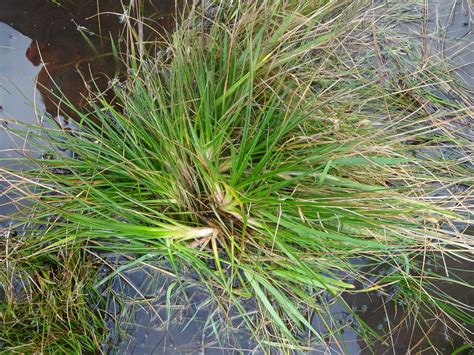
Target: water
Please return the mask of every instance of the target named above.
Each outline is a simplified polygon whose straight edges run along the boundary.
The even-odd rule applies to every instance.
[[[3,26],[8,25],[14,30],[2,38],[2,45],[11,43],[10,36],[21,38],[21,43],[14,44],[17,60],[11,58],[12,62],[25,63],[25,56],[29,64],[25,64],[20,68],[5,68],[4,73],[21,74],[26,67],[37,72],[28,78],[36,78],[38,90],[46,111],[57,117],[59,108],[73,117],[76,116],[59,97],[55,97],[60,92],[77,107],[84,108],[89,88],[109,93],[110,80],[123,75],[123,65],[111,53],[114,46],[117,51],[124,51],[126,44],[120,37],[128,21],[133,22],[133,18],[125,15],[120,1],[111,0],[102,1],[88,0],[75,3],[68,1],[62,2],[65,6],[58,6],[52,1],[30,1],[2,0],[0,4],[0,21]],[[145,40],[155,40],[168,33],[173,23],[173,18],[176,13],[175,4],[179,7],[183,6],[184,0],[168,0],[156,2],[145,2],[145,12],[151,14],[150,20],[144,22],[143,36]],[[33,89],[33,81],[31,79],[26,91],[28,97]],[[30,39],[28,47],[24,47],[27,41],[26,37]],[[112,45],[110,38],[116,39]],[[146,26],[154,26],[152,30]]]
[[[474,6],[472,1],[468,0],[454,1],[438,0],[434,0],[432,7],[432,14],[436,21],[430,21],[429,32],[441,34],[437,39],[434,35],[433,41],[436,43],[436,49],[439,54],[445,58],[449,58],[457,68],[457,72],[463,80],[465,85],[469,87],[472,95],[474,88]]]
[[[378,292],[347,295],[346,301],[356,312],[361,320],[377,332],[384,340],[372,342],[371,349],[360,339],[361,354],[405,354],[416,351],[425,351],[431,354],[434,348],[441,354],[449,354],[456,348],[462,345],[463,341],[458,334],[450,321],[442,317],[431,317],[425,322],[421,319],[422,311],[413,309],[408,312],[402,303],[394,298],[395,293],[382,294]],[[474,261],[461,263],[448,257],[439,255],[434,260],[426,262],[426,269],[443,275],[445,272],[444,265],[449,271],[451,281],[457,277],[470,283],[474,284],[474,272],[473,274]],[[455,284],[446,282],[435,282],[436,292],[441,292],[469,305],[474,304],[474,290],[456,286]],[[474,326],[466,326],[472,334]],[[474,235],[472,228],[469,234]],[[429,293],[435,295],[434,290]]]
[[[41,111],[42,105],[40,100],[35,100],[35,97],[38,93],[35,88],[35,79],[40,69],[33,66],[26,57],[25,54],[31,40],[6,24],[0,22],[0,117],[17,118],[25,121],[32,122],[36,121],[34,102]],[[0,157],[2,165],[11,164],[14,157],[18,155],[18,151],[21,151],[24,142],[18,138],[8,135],[3,130],[0,134]],[[14,208],[7,196],[0,195],[0,214],[11,212]],[[8,187],[8,183],[4,181],[0,181],[0,188],[4,189]]]
[[[54,95],[60,91],[76,106],[87,110],[85,99],[89,85],[97,85],[99,90],[107,90],[111,79],[123,77],[122,65],[110,55],[112,48],[107,36],[117,38],[125,23],[120,3],[115,0],[107,1],[85,0],[78,5],[70,4],[66,9],[48,1],[28,0],[0,0],[0,117],[35,122],[46,113],[58,118],[59,125],[68,125],[59,115],[59,109],[74,115],[64,102]],[[102,350],[130,354],[173,353],[204,353],[208,354],[229,353],[231,348],[250,352],[255,345],[248,341],[249,335],[244,329],[222,336],[216,336],[216,332],[224,332],[226,325],[221,323],[213,326],[211,320],[220,318],[208,311],[215,308],[200,285],[192,282],[186,288],[187,299],[184,295],[174,300],[173,305],[166,305],[166,291],[175,284],[173,278],[164,276],[152,262],[129,269],[114,277],[103,293],[109,300],[109,327],[111,332]],[[386,295],[374,293],[347,297],[346,301],[357,313],[361,319],[381,334],[393,329],[392,338],[370,344],[377,354],[403,354],[413,346],[423,349],[431,345],[443,353],[448,351],[447,334],[452,335],[444,322],[435,319],[431,324],[417,324],[417,317],[406,317],[406,313]],[[468,91],[474,88],[474,64],[473,5],[466,1],[440,1],[432,1],[431,11],[432,21],[428,22],[428,46],[435,49],[436,55],[450,57],[457,65],[457,71],[463,79]],[[342,334],[329,338],[327,347],[317,349],[313,353],[371,353],[367,346],[349,326]],[[12,162],[7,158],[17,156],[24,147],[23,142],[1,133],[0,140],[0,157],[4,165]],[[165,15],[174,13],[174,0],[157,2],[155,25],[170,28],[170,17]],[[336,322],[357,327],[357,320],[353,319],[342,304],[336,302],[330,310]],[[474,291],[459,290],[448,284],[439,283],[440,289],[461,299],[468,304],[474,304]],[[0,196],[1,215],[14,209],[7,196]],[[105,274],[124,261],[124,257],[118,259],[108,256],[111,268],[104,268]],[[338,337],[346,341],[347,347],[342,350],[337,346]],[[313,323],[316,327],[321,327],[321,320],[315,316]],[[473,280],[472,273],[461,275],[468,280]],[[4,189],[9,183],[2,181],[0,187]],[[422,336],[429,328],[429,337]],[[407,32],[420,29],[406,28]],[[452,342],[460,341],[454,335]],[[237,316],[234,324],[240,324]],[[126,43],[115,43],[120,47]]]
[[[250,334],[239,324],[242,320],[235,311],[232,327],[228,327],[222,323],[222,314],[212,313],[219,308],[216,303],[211,299],[205,289],[189,275],[189,279],[183,283],[183,292],[176,282],[175,278],[163,274],[160,270],[165,266],[157,262],[149,261],[127,270],[114,277],[102,293],[109,301],[108,308],[111,321],[109,325],[113,331],[102,349],[107,352],[113,351],[122,354],[198,353],[215,354],[229,353],[231,349],[239,349],[243,351],[251,351],[255,345],[249,342]],[[170,302],[167,298],[167,292],[176,293]]]

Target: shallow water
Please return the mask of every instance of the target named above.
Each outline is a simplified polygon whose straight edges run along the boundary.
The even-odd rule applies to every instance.
[[[428,31],[434,34],[432,37],[437,53],[445,58],[449,58],[457,68],[457,72],[467,86],[471,89],[471,94],[474,89],[474,3],[469,0],[454,1],[438,0],[431,0],[432,4],[431,9],[434,20],[430,22]],[[441,34],[436,37],[436,33]]]
[[[80,6],[71,5],[67,10],[44,0],[0,0],[0,118],[12,118],[34,123],[46,112],[54,117],[58,116],[59,108],[71,114],[67,106],[53,95],[61,90],[75,106],[86,107],[87,86],[94,82],[102,90],[107,89],[110,80],[121,75],[121,65],[109,54],[112,48],[107,38],[109,32],[114,38],[123,28],[120,3],[115,0],[101,2],[98,10],[96,0],[81,1]],[[229,347],[239,345],[241,350],[251,350],[252,345],[247,342],[248,334],[244,331],[230,335],[226,342],[219,343],[209,323],[211,304],[205,309],[199,309],[206,297],[198,285],[191,285],[188,292],[192,299],[177,299],[170,314],[165,307],[166,291],[173,281],[149,265],[131,269],[114,278],[110,287],[102,291],[109,298],[110,326],[112,331],[103,351],[127,354],[175,353],[230,353]],[[428,45],[436,54],[450,57],[458,66],[457,70],[468,88],[474,89],[474,62],[473,5],[466,1],[455,2],[438,0],[431,3],[432,18],[426,30],[432,35]],[[398,323],[403,315],[388,295],[373,294],[346,298],[348,303],[364,321],[382,333],[388,326],[388,319],[393,324]],[[401,354],[418,342],[424,347],[423,332],[415,327],[416,319],[408,319],[393,336],[393,344],[373,343],[376,354]],[[3,165],[9,163],[8,157],[13,157],[21,151],[23,143],[0,132],[0,156]],[[350,354],[369,353],[367,347],[349,327],[341,336],[348,344],[343,351]],[[447,351],[446,328],[444,324],[433,321],[430,339],[442,353]],[[174,0],[163,2],[156,8],[158,23],[165,28],[170,26],[169,18],[160,16],[173,12]],[[330,310],[337,321],[348,324],[355,322],[340,304],[335,304]],[[447,285],[440,285],[447,292],[460,297],[469,304],[474,304],[474,294],[452,289]],[[0,215],[14,209],[6,196],[0,196]],[[341,353],[334,339],[329,338],[330,353]],[[321,319],[315,318],[313,324],[318,328]],[[174,320],[165,327],[167,317]],[[0,182],[0,187],[5,188],[8,182]],[[103,34],[103,39],[91,34]],[[68,123],[58,118],[63,126]],[[473,280],[472,273],[466,278]],[[100,11],[103,15],[93,16]],[[147,302],[136,300],[146,298]]]

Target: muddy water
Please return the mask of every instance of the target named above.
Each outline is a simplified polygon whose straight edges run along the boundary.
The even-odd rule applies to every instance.
[[[110,80],[122,76],[121,64],[110,55],[111,47],[108,37],[117,38],[124,26],[120,2],[115,0],[106,1],[86,0],[77,5],[69,1],[64,8],[49,1],[39,0],[0,0],[0,117],[35,122],[45,114],[56,116],[62,124],[68,124],[60,119],[61,112],[71,113],[66,104],[54,96],[61,91],[76,106],[86,109],[87,88],[96,84],[100,90],[107,90]],[[111,331],[103,351],[134,354],[169,353],[229,353],[231,348],[250,351],[253,345],[247,342],[248,335],[245,331],[232,333],[223,340],[215,336],[225,325],[217,325],[217,330],[210,324],[212,303],[203,309],[205,294],[198,285],[189,285],[188,298],[177,299],[171,308],[166,308],[166,290],[173,285],[173,279],[166,277],[151,265],[131,269],[112,279],[111,286],[103,292],[109,299],[110,318],[108,326]],[[420,349],[426,348],[431,344],[445,354],[451,347],[446,324],[436,320],[429,324],[417,324],[416,317],[405,319],[397,304],[391,301],[389,295],[374,294],[347,298],[346,302],[356,311],[362,320],[375,329],[383,336],[389,326],[396,328],[390,339],[372,344],[372,350],[379,354],[402,354],[415,345]],[[463,79],[468,90],[474,88],[474,60],[473,11],[469,1],[456,1],[438,0],[432,2],[429,26],[429,46],[437,51],[437,55],[449,57],[458,65],[457,71]],[[350,354],[369,353],[369,348],[357,336],[353,328],[356,322],[342,305],[336,303],[331,309],[332,316],[341,324],[348,325],[339,337],[347,342],[347,347],[342,350],[337,347],[337,339],[329,339],[330,352],[336,354],[342,351]],[[156,15],[155,27],[169,28],[171,21],[167,14],[174,14],[174,0],[157,2],[152,10]],[[21,152],[22,142],[3,135],[0,139],[0,156],[3,164],[9,163],[8,157],[13,157]],[[443,291],[461,297],[464,302],[474,304],[474,294],[454,289],[449,285],[439,285]],[[0,216],[13,208],[4,195],[0,200]],[[315,327],[321,326],[321,320],[314,318]],[[5,188],[8,182],[0,182],[0,187]]]

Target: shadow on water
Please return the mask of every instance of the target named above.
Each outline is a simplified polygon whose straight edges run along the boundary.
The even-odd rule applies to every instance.
[[[109,100],[113,100],[109,85],[111,79],[124,77],[124,68],[112,53],[113,47],[109,38],[119,39],[125,27],[122,5],[118,0],[101,1],[89,0],[78,2],[64,1],[63,7],[45,0],[0,0],[0,116],[29,121],[37,120],[33,102],[41,116],[43,111],[55,117],[65,114],[74,118],[74,112],[59,98],[61,93],[75,106],[86,111],[89,88],[105,93]],[[230,353],[230,347],[250,351],[253,345],[246,330],[221,337],[225,326],[213,312],[216,307],[199,284],[190,284],[185,293],[175,299],[173,305],[167,304],[167,292],[176,287],[175,280],[166,276],[151,264],[140,264],[112,278],[102,293],[109,298],[109,327],[111,331],[103,350],[134,354],[169,353]],[[417,310],[407,310],[388,295],[373,293],[345,297],[348,308],[337,302],[329,310],[337,328],[343,325],[345,330],[339,336],[347,342],[346,353],[404,354],[408,351],[422,351],[431,347],[445,354],[460,345],[448,322],[440,317],[422,321]],[[175,11],[175,0],[163,1],[146,1],[145,13],[151,18],[149,25],[157,31],[146,31],[145,36],[152,40],[158,40],[172,28]],[[357,329],[359,320],[354,319],[348,309],[355,310],[361,321],[377,331],[380,338],[368,347],[351,328]],[[474,290],[460,290],[452,283],[440,282],[437,286],[439,290],[472,305],[474,301]],[[466,280],[473,280],[473,273],[459,270],[462,266],[453,259],[433,264],[435,269],[444,263]],[[8,157],[8,149],[22,144],[0,136],[1,158]],[[472,63],[466,62],[459,66],[466,81],[472,85]],[[461,9],[454,24],[458,35],[465,27],[466,17]],[[336,338],[328,338],[327,348],[332,353],[340,353]],[[13,209],[4,195],[0,201],[0,215]],[[108,272],[128,258],[122,257],[117,260],[111,257],[107,260],[111,267],[103,270]],[[35,81],[42,101],[35,100],[34,89]],[[242,328],[237,316],[231,323],[237,328]],[[322,322],[316,317],[312,323],[317,327]],[[463,264],[461,269],[468,270],[474,269]],[[7,182],[0,182],[2,189],[7,186]],[[117,41],[118,48],[127,43]]]

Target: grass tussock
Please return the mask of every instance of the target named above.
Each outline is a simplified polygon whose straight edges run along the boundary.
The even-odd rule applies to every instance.
[[[0,318],[1,322],[0,345],[4,353],[76,353],[97,352],[106,325],[93,305],[101,302],[90,287],[90,282],[95,272],[91,261],[87,260],[79,249],[75,251],[64,250],[56,254],[45,254],[35,259],[31,254],[20,255],[22,247],[14,242],[7,240],[14,248],[9,250],[7,245],[2,245],[8,252],[8,256],[1,255],[5,263],[0,274],[0,281],[2,288]]]
[[[42,158],[27,154],[26,160],[31,168],[21,171],[1,170],[23,197],[17,198],[25,222],[19,226],[23,259],[56,258],[67,248],[111,250],[165,259],[168,271],[179,275],[182,268],[191,268],[197,278],[206,285],[224,312],[231,306],[239,311],[263,348],[307,348],[312,342],[301,335],[306,332],[316,343],[325,341],[310,319],[325,309],[317,297],[327,293],[335,298],[347,292],[391,291],[397,285],[396,297],[407,304],[439,309],[448,318],[458,322],[471,319],[469,306],[457,304],[447,296],[430,292],[438,276],[424,272],[424,256],[445,253],[457,258],[470,258],[473,243],[460,232],[445,227],[471,219],[465,203],[471,184],[463,156],[453,163],[425,152],[443,145],[465,149],[466,141],[446,126],[464,118],[467,110],[460,104],[449,111],[450,119],[443,122],[447,111],[427,112],[426,100],[446,109],[442,100],[431,100],[414,66],[384,77],[370,75],[380,72],[375,51],[359,57],[349,43],[367,31],[368,18],[355,16],[364,9],[361,1],[301,1],[221,2],[215,8],[193,9],[174,35],[168,48],[151,57],[136,47],[128,52],[129,79],[115,84],[116,106],[96,97],[90,113],[81,113],[81,128],[73,131],[53,128],[42,131],[29,130],[30,144],[41,146]],[[368,281],[356,259],[363,260],[362,266],[381,264],[390,267],[390,273]],[[244,307],[247,299],[255,299],[257,314]],[[469,189],[453,193],[448,189],[461,183]],[[354,279],[365,286],[355,290]],[[394,51],[392,63],[400,57]]]

